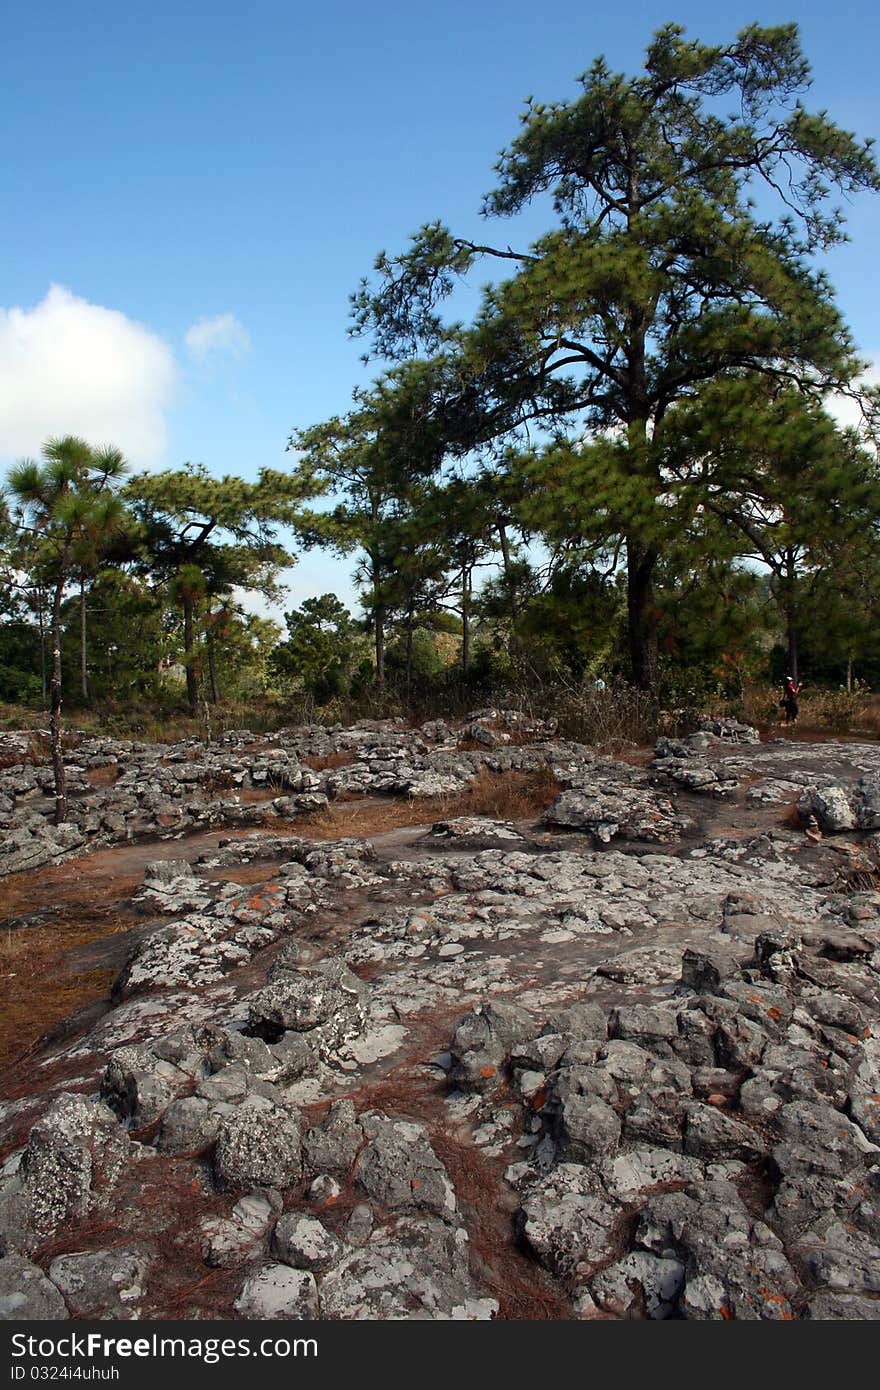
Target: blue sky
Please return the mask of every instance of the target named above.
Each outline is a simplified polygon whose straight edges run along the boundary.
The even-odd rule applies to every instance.
[[[0,471],[54,433],[75,432],[120,446],[138,465],[175,467],[188,460],[251,478],[261,466],[283,467],[289,431],[346,409],[352,386],[369,378],[358,358],[364,346],[347,338],[348,296],[382,247],[397,251],[420,224],[437,216],[465,234],[481,235],[478,209],[498,151],[514,136],[524,97],[551,100],[575,95],[574,78],[601,52],[620,71],[636,71],[651,33],[670,18],[704,41],[727,41],[746,23],[798,22],[815,81],[807,102],[861,137],[880,133],[876,62],[880,25],[876,4],[861,0],[729,4],[717,8],[679,0],[555,4],[540,17],[534,0],[451,0],[428,8],[406,3],[280,3],[276,0],[129,0],[6,2],[0,73],[0,188]],[[847,210],[852,244],[835,252],[826,265],[858,344],[867,357],[880,357],[880,199],[862,197]],[[310,554],[291,572],[291,602],[332,587],[351,602],[350,563]]]

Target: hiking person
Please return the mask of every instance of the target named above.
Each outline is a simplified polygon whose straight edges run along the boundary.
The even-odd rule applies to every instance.
[[[785,723],[796,722],[799,711],[797,698],[802,687],[800,683],[796,683],[790,674],[785,679],[780,705],[785,708]]]

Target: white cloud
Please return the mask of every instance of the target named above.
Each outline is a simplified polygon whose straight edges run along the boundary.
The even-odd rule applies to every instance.
[[[185,336],[185,344],[193,359],[200,365],[204,365],[210,355],[217,353],[227,353],[239,357],[250,351],[251,341],[246,329],[232,313],[227,313],[201,318],[191,325]]]
[[[170,404],[177,370],[171,348],[161,337],[117,310],[93,304],[54,284],[36,308],[0,308],[0,456],[37,456],[48,437],[77,434],[96,445],[111,444],[119,447],[133,465],[141,467],[162,462],[165,445],[165,413]]]

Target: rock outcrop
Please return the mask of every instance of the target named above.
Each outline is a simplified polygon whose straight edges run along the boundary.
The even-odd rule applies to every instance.
[[[156,816],[190,817],[210,774],[295,797],[369,791],[418,797],[426,786],[465,786],[478,770],[549,769],[563,791],[530,822],[461,816],[383,838],[316,842],[281,825],[236,834],[200,858],[150,860],[134,902],[148,920],[117,980],[107,1013],[29,1061],[0,1112],[5,1160],[0,1176],[0,1316],[8,1318],[422,1318],[869,1319],[880,1315],[880,898],[873,808],[880,760],[874,748],[756,744],[743,726],[720,725],[660,744],[648,769],[617,763],[490,710],[453,729],[440,721],[415,731],[393,724],[285,734],[274,751],[242,733],[216,751],[83,742],[78,851],[118,835],[160,834]],[[25,763],[5,774],[13,868],[25,822],[11,823],[46,794],[45,770]],[[116,767],[121,829],[90,828],[88,769]],[[346,751],[352,762],[314,775],[302,760]],[[819,820],[824,839],[809,839],[792,814]]]

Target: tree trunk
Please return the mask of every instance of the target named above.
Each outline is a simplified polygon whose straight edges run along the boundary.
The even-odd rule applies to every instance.
[[[628,631],[633,680],[639,689],[656,693],[658,677],[658,617],[654,594],[654,578],[658,557],[657,550],[637,534],[628,534],[626,538]],[[659,481],[656,466],[651,459],[649,436],[649,411],[646,366],[646,338],[648,326],[642,306],[634,304],[628,316],[627,370],[629,384],[627,407],[627,443],[631,476],[647,489],[646,504],[652,505]],[[638,169],[634,161],[629,170],[629,218],[638,214],[641,206]]]
[[[510,615],[511,621],[515,624],[518,614],[518,608],[515,587],[512,577],[512,565],[509,542],[505,522],[498,522],[499,543],[502,556],[503,573],[507,582]]]
[[[411,608],[407,611],[406,638],[406,672],[405,676],[407,701],[409,701],[411,694],[412,677],[413,655],[413,612]]]
[[[658,649],[657,616],[654,598],[653,578],[657,560],[657,552],[631,536],[627,541],[627,592],[629,641],[633,680],[638,688],[648,691],[656,690],[658,674]]]
[[[220,702],[220,695],[216,667],[216,659],[214,637],[210,626],[208,626],[206,642],[207,648],[207,657],[211,698],[211,702],[216,705]]]
[[[799,682],[798,657],[798,641],[795,616],[790,606],[787,611],[787,637],[788,659],[788,672],[797,686]]]
[[[462,641],[461,658],[463,679],[467,680],[469,672],[470,652],[470,609],[471,587],[471,570],[470,566],[464,566],[462,573],[462,589],[461,606],[462,628]]]
[[[792,547],[787,547],[783,554],[783,594],[786,625],[788,660],[788,672],[797,686],[799,682],[798,663],[799,659],[798,644],[798,609],[796,593],[797,574],[796,557]]]
[[[52,649],[52,668],[50,694],[50,729],[51,751],[55,789],[55,824],[61,824],[67,817],[66,776],[63,755],[61,721],[62,697],[61,640],[61,609],[64,583],[59,578],[53,596],[51,623]]]
[[[376,673],[375,684],[380,687],[384,685],[385,677],[385,609],[383,604],[376,604],[374,609],[375,643]]]
[[[37,608],[40,644],[41,682],[41,700],[43,709],[47,709],[47,672],[46,649],[46,637],[44,607],[44,594],[42,588],[37,589]]]
[[[88,703],[90,697],[87,667],[87,617],[85,580],[81,578],[79,599],[80,615],[80,663],[81,691],[83,702]]]
[[[518,658],[521,653],[521,646],[516,628],[519,611],[515,582],[512,573],[512,561],[508,536],[505,522],[501,521],[497,525],[504,574],[507,584],[511,631],[509,647],[510,653],[513,658]]]
[[[198,674],[195,667],[194,648],[194,626],[193,599],[188,595],[183,596],[185,666],[188,708],[191,717],[195,717],[198,711],[198,703],[199,689]]]

